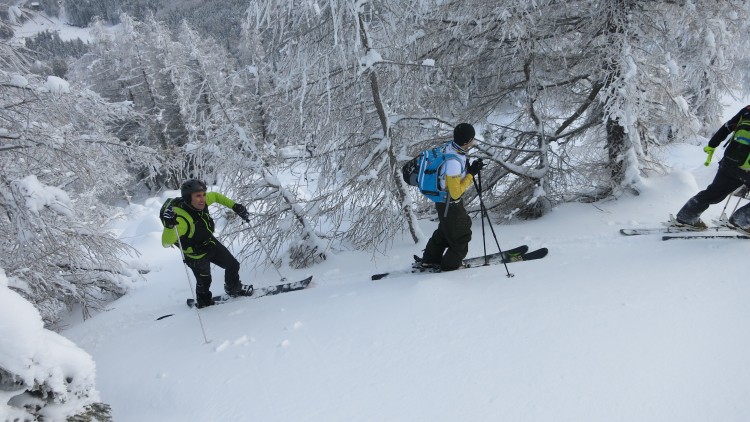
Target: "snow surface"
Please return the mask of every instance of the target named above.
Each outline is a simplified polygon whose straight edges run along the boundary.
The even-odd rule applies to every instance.
[[[18,42],[22,42],[24,38],[30,38],[41,32],[48,31],[57,33],[63,41],[67,41],[79,39],[84,42],[88,42],[92,41],[92,36],[89,28],[85,28],[75,27],[67,24],[65,19],[61,19],[56,17],[49,17],[42,13],[32,14],[30,19],[21,24],[14,27],[14,37]]]
[[[190,291],[178,251],[161,248],[158,218],[159,197],[129,208],[129,219],[118,222],[119,235],[141,251],[152,272],[146,275],[147,282],[100,314],[63,332],[97,362],[97,387],[117,421],[301,421],[603,421],[750,421],[750,305],[750,288],[741,266],[750,245],[739,240],[661,241],[658,236],[624,237],[617,232],[620,227],[655,227],[713,178],[717,164],[704,168],[702,146],[680,145],[667,151],[673,169],[669,174],[645,179],[641,195],[596,203],[562,205],[540,220],[494,227],[504,248],[525,244],[551,249],[545,260],[508,265],[515,278],[506,277],[503,265],[442,274],[411,275],[372,281],[369,275],[406,266],[424,245],[411,245],[405,235],[383,256],[348,251],[308,270],[280,269],[291,281],[312,274],[316,286],[303,291],[256,299],[242,299],[199,311],[210,342],[204,343],[196,311],[184,306]],[[246,261],[241,272],[244,281],[260,286],[278,283],[276,271],[254,272]],[[482,254],[481,224],[475,220],[470,255]],[[214,268],[215,293],[221,293],[221,270]],[[720,215],[722,203],[704,213],[706,219]],[[424,220],[422,229],[428,234],[436,224]]]

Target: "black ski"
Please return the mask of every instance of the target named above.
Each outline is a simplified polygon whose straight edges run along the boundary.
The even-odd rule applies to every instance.
[[[493,265],[533,260],[544,258],[548,253],[548,248],[541,248],[527,253],[528,248],[526,245],[499,253],[489,255],[470,258],[464,260],[466,266],[460,269],[476,268],[487,265]],[[421,259],[415,256],[415,262],[410,269],[400,270],[385,273],[377,274],[371,276],[371,280],[378,280],[390,276],[413,273],[436,273],[441,271],[437,268],[424,268],[420,266]],[[522,249],[525,252],[517,252]]]
[[[304,289],[308,287],[313,277],[312,276],[299,281],[279,284],[274,286],[268,286],[254,289],[251,296],[240,296],[237,298],[242,298],[246,297],[253,298],[257,298]],[[213,296],[214,304],[222,304],[234,298],[227,295]],[[194,298],[188,298],[187,303],[188,307],[193,307],[195,303]]]

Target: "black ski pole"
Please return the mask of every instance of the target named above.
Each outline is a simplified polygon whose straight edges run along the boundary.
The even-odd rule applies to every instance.
[[[482,193],[481,174],[481,170],[477,174],[477,180],[474,181],[475,187],[477,190],[480,202],[480,210],[484,218],[486,218],[496,244],[502,257],[503,253],[501,248],[492,224],[489,218],[487,211],[483,202]],[[510,273],[506,261],[503,257],[503,263],[506,269],[507,277],[514,277],[514,274]]]
[[[484,266],[489,265],[489,259],[487,253],[486,243],[485,228],[485,216],[484,209],[482,204],[481,195],[481,185],[478,186],[475,179],[474,184],[480,198],[480,208],[481,214],[482,232],[483,244],[484,262]]]

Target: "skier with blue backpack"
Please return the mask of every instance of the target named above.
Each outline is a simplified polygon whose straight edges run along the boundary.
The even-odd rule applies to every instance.
[[[468,251],[468,246],[472,235],[470,218],[463,204],[462,196],[473,183],[474,178],[484,166],[482,160],[476,160],[469,164],[466,152],[474,145],[475,129],[470,123],[461,123],[453,129],[453,140],[439,147],[423,152],[420,156],[419,186],[422,193],[435,202],[439,223],[427,244],[422,257],[421,265],[426,268],[438,268],[442,271],[451,271],[461,268]],[[430,184],[434,184],[433,189],[427,188]]]

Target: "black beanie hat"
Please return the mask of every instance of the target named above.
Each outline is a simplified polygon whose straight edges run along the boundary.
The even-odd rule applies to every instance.
[[[470,142],[475,136],[475,129],[471,124],[467,123],[460,123],[454,128],[453,135],[453,139],[458,146],[462,146]]]

